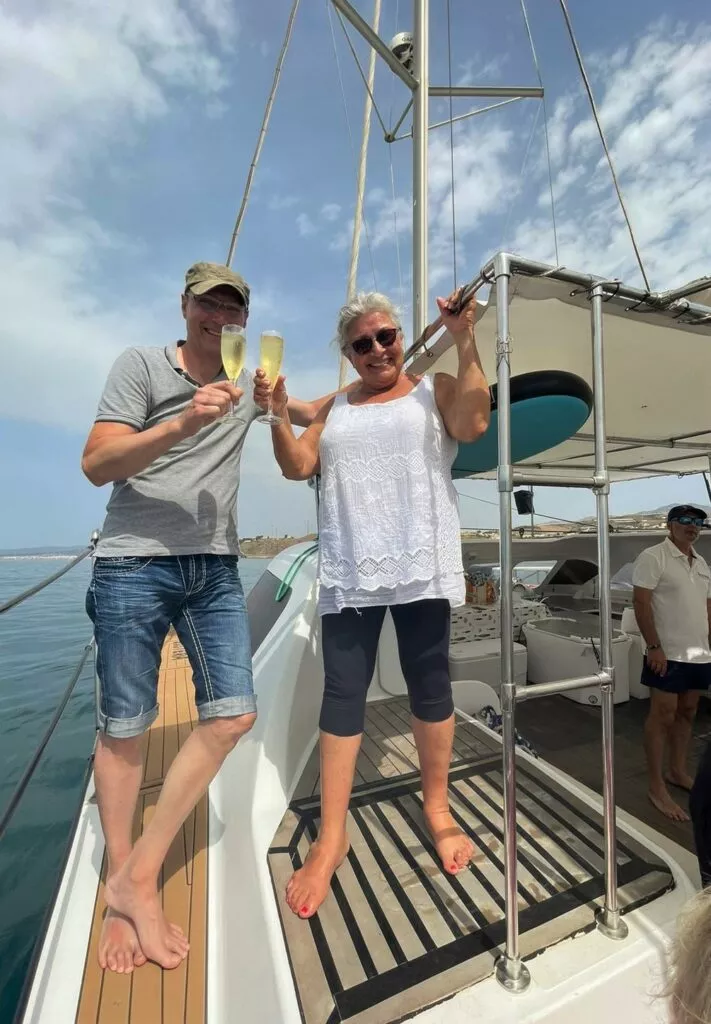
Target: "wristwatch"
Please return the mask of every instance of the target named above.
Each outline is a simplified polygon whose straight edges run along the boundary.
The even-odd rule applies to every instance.
[[[658,643],[653,643],[655,644],[648,644],[646,648],[646,653],[649,653],[651,651],[661,649],[662,644]]]

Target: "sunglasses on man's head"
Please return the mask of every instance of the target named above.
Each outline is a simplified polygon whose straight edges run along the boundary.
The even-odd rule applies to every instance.
[[[373,335],[364,335],[354,339],[351,343],[351,347],[356,354],[361,356],[370,353],[376,340],[382,348],[388,348],[393,345],[397,338],[398,332],[398,328],[382,328]]]
[[[210,294],[199,295],[189,292],[190,296],[197,305],[206,313],[216,313],[223,312],[229,314],[241,312],[245,309],[244,303],[238,300],[234,302],[225,302],[209,295]]]
[[[699,528],[706,526],[706,519],[704,518],[693,517],[689,515],[683,515],[676,517],[672,521],[678,522],[682,525],[693,525]]]

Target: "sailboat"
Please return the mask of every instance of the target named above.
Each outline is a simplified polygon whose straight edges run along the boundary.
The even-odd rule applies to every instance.
[[[486,1021],[597,1022],[606,1011],[639,1023],[659,1019],[653,999],[664,969],[664,948],[694,887],[679,849],[637,823],[619,820],[615,802],[613,642],[608,494],[611,481],[707,469],[711,443],[705,382],[711,378],[711,308],[689,301],[709,280],[662,294],[499,251],[464,290],[473,295],[490,285],[490,301],[478,303],[477,341],[493,391],[495,413],[485,446],[461,446],[454,473],[497,478],[500,504],[500,533],[495,561],[501,566],[498,693],[474,675],[456,682],[457,726],[450,782],[454,813],[478,846],[470,871],[445,878],[422,826],[418,765],[407,714],[393,628],[383,628],[349,818],[351,849],[320,912],[307,922],[293,917],[283,901],[284,884],[316,835],[319,813],[317,726],[322,676],[317,598],[317,547],[307,543],[289,548],[271,561],[249,598],[259,723],[231,755],[172,846],[162,877],[164,906],[190,935],[191,955],[172,973],[150,964],[124,977],[97,968],[96,948],[103,912],[103,845],[92,779],[87,783],[56,894],[18,1015],[21,1024],[54,1024],[120,1021],[130,1024],[299,1024]],[[513,488],[531,485],[589,487],[597,503],[595,553],[600,641],[600,667],[584,675],[525,686],[515,678],[512,513]],[[413,300],[415,341],[407,356],[414,373],[452,369],[456,356],[449,339],[428,331],[427,171],[428,97],[448,95],[448,89],[428,82],[429,0],[415,0],[412,48],[393,51],[347,0],[331,2],[411,91],[413,124]],[[517,701],[585,689],[600,693],[603,799],[515,745]],[[195,721],[187,660],[175,636],[166,643],[160,679],[160,716],[150,731],[136,830],[150,818],[164,774]],[[670,347],[694,349],[697,374],[683,377],[661,357]],[[501,737],[479,722],[476,711],[493,702],[502,710]],[[458,95],[539,95],[539,90],[458,88]],[[663,399],[676,390],[686,398],[672,409]]]

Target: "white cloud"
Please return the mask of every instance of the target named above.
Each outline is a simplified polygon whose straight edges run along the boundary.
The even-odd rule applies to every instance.
[[[156,278],[154,291],[156,307],[130,304],[107,288],[105,268],[116,257],[136,256],[137,243],[108,231],[87,212],[81,200],[86,178],[113,148],[132,144],[137,126],[163,118],[176,98],[201,97],[214,116],[226,81],[218,51],[232,47],[239,29],[229,0],[112,0],[109,4],[60,0],[28,6],[12,0],[0,10],[0,118],[3,123],[3,158],[0,164],[0,259],[4,270],[0,278],[0,341],[6,377],[14,383],[0,397],[0,413],[5,417],[86,429],[107,367],[121,348],[157,336],[158,305],[164,309],[174,288]]]
[[[462,242],[481,228],[485,221],[505,209],[515,185],[511,160],[515,139],[513,133],[491,120],[456,126],[454,134],[454,154],[457,233]],[[429,154],[429,266],[430,284],[435,287],[452,276],[452,217],[451,210],[452,184],[449,133],[430,135]],[[370,189],[366,197],[365,211],[368,233],[363,226],[361,237],[361,253],[369,241],[372,251],[395,245],[396,240],[407,247],[403,252],[401,263],[408,264],[413,212],[411,195],[395,195],[378,186]],[[336,252],[350,247],[354,224],[352,216],[332,239],[329,247]],[[461,267],[465,252],[461,243],[457,250]]]
[[[32,6],[13,0],[0,11],[0,116],[4,122],[0,186],[0,256],[2,260],[0,341],[13,387],[4,389],[0,402],[3,415],[71,426],[85,425],[108,364],[119,349],[165,332],[165,310],[175,283],[156,280],[156,308],[125,308],[120,299],[94,292],[104,267],[134,251],[137,243],[107,231],[81,204],[86,177],[114,146],[131,145],[137,130],[163,119],[186,94],[202,97],[205,108],[218,116],[225,100],[223,62],[238,33],[231,0],[113,0],[108,4],[84,4],[76,0],[45,0]],[[693,32],[665,24],[650,27],[631,47],[589,55],[588,64],[624,192],[654,286],[665,287],[711,269],[711,175],[711,144],[706,99],[711,89],[711,26],[696,23]],[[568,265],[635,278],[634,258],[582,91],[578,88],[553,102],[549,130],[561,258]],[[493,252],[501,243],[501,227],[517,189],[526,133],[518,130],[520,105],[456,126],[454,141],[459,274],[475,269],[471,257]],[[531,257],[554,260],[541,121],[512,221],[511,246]],[[394,241],[401,241],[404,277],[410,272],[411,196],[379,186],[377,177],[365,201],[370,240],[378,265],[379,284],[394,279]],[[433,287],[450,280],[452,272],[450,133],[432,133],[430,147],[430,276]],[[271,211],[291,210],[302,237],[327,228],[334,251],[349,249],[353,225],[337,202],[326,202],[306,214],[304,198],[275,192],[265,202]],[[286,307],[277,284],[261,298],[265,313]],[[479,62],[464,70],[480,80],[498,71]],[[39,287],[42,293],[42,331],[31,316]],[[51,349],[51,372],[37,372]],[[367,257],[364,236],[361,259],[365,274]]]
[[[361,247],[365,248],[369,244],[372,250],[376,250],[386,245],[393,245],[397,237],[410,235],[412,228],[412,199],[401,196],[391,197],[381,188],[374,188],[368,192],[364,206],[364,221],[361,231]],[[343,251],[350,248],[354,230],[354,217],[351,216],[331,240],[328,247],[334,251]]]
[[[0,241],[0,262],[4,268],[0,280],[0,304],[4,311],[0,329],[0,340],[7,379],[13,386],[4,388],[0,400],[0,414],[6,418],[86,431],[93,416],[102,383],[114,358],[127,346],[145,344],[146,337],[160,337],[157,310],[109,307],[105,309],[83,286],[82,271],[101,249],[104,241],[97,226],[89,220],[76,220],[68,230],[53,224],[26,246],[7,240]]]
[[[459,65],[458,70],[458,76],[455,84],[459,86],[472,85],[488,85],[499,76],[506,63],[505,55],[485,59],[478,55]]]
[[[229,0],[190,0],[190,9],[208,28],[212,30],[220,45],[226,49],[230,49],[234,42],[237,35],[239,25],[234,9],[235,5]]]
[[[711,89],[711,24],[696,23],[693,30],[667,21],[649,26],[631,45],[588,55],[587,62],[604,127],[652,287],[665,288],[711,271],[711,129],[707,99]],[[535,108],[521,104],[454,127],[454,174],[459,276],[474,272],[480,260],[505,245],[533,258],[555,263],[549,189],[542,118],[538,122],[524,176],[521,167]],[[638,283],[641,278],[582,85],[575,79],[568,92],[550,101],[549,137],[561,263]],[[448,285],[452,279],[452,195],[449,132],[431,134],[429,152],[429,270],[432,289]],[[403,244],[402,264],[410,266],[411,201],[401,195],[393,202],[384,188],[375,186],[368,193],[366,207],[372,250],[391,249],[397,236]],[[351,244],[352,219],[332,238],[331,249],[344,250]],[[468,77],[481,75],[474,61],[465,71]],[[378,274],[386,258],[379,257]]]
[[[331,240],[328,247],[332,251],[343,251],[350,247],[354,229],[354,219],[352,216]],[[361,234],[361,242],[363,242],[365,237],[362,229]]]
[[[307,237],[313,235],[318,231],[318,227],[307,213],[303,212],[296,216],[296,223],[299,234],[302,237]]]
[[[299,203],[300,201],[298,197],[293,195],[284,195],[276,194],[271,196],[267,204],[269,209],[273,211],[279,211],[291,208]]]
[[[323,205],[320,212],[320,216],[326,221],[331,222],[336,221],[341,212],[341,206],[337,203],[327,203]]]
[[[711,270],[711,231],[709,227],[711,139],[707,98],[711,85],[711,25],[696,24],[692,35],[684,25],[674,28],[666,21],[650,27],[631,48],[594,56],[588,61],[599,77],[593,79],[600,115],[627,207],[652,287],[663,289]],[[638,283],[640,276],[596,128],[580,89],[556,102],[549,127],[561,262]],[[529,216],[519,224],[512,247],[534,258],[554,260],[548,192],[543,161],[536,168],[540,189],[537,205],[545,214]]]

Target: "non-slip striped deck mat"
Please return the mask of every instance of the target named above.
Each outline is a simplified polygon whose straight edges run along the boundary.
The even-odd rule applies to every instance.
[[[477,852],[469,870],[455,877],[445,875],[424,827],[418,772],[363,782],[355,788],[349,810],[350,853],[334,880],[332,890],[318,914],[307,923],[292,915],[282,895],[292,871],[302,865],[319,825],[318,795],[293,801],[269,851],[269,862],[303,1019],[308,1024],[388,1024],[403,1019],[490,975],[505,937],[501,763],[489,750],[485,759],[459,760],[449,775],[453,814],[475,842]],[[604,895],[603,831],[600,816],[561,788],[536,766],[521,765],[518,773],[519,901],[522,955],[529,956],[573,934],[594,927],[594,914]],[[625,835],[619,847],[620,900],[626,910],[656,897],[674,884],[669,870]]]

